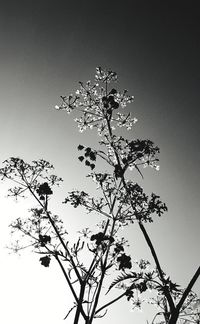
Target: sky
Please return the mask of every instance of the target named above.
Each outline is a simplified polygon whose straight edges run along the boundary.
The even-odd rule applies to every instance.
[[[93,80],[96,66],[101,66],[116,71],[119,76],[118,89],[128,89],[130,94],[135,96],[135,101],[129,108],[138,121],[132,132],[134,137],[152,139],[160,148],[160,172],[147,170],[142,185],[146,190],[158,193],[166,203],[170,211],[147,228],[152,237],[164,268],[176,282],[186,285],[199,265],[199,230],[200,226],[199,209],[199,127],[200,117],[199,108],[200,94],[199,90],[200,74],[200,14],[197,7],[198,1],[112,1],[85,1],[19,0],[15,1],[0,1],[0,128],[1,148],[0,163],[11,156],[17,156],[29,161],[43,158],[53,163],[57,174],[65,180],[58,197],[62,200],[66,192],[74,188],[86,186],[85,171],[77,160],[77,144],[91,143],[91,134],[80,134],[71,116],[55,110],[54,106],[59,103],[60,95],[69,94],[78,88],[78,81]],[[3,324],[19,323],[40,324],[62,323],[68,305],[72,300],[65,286],[64,280],[53,265],[48,271],[40,266],[36,256],[27,254],[20,256],[9,255],[4,247],[10,240],[8,225],[12,219],[19,215],[25,215],[32,202],[26,200],[16,203],[6,198],[6,186],[1,184],[0,194],[2,221],[0,232],[1,242],[1,279],[3,311],[0,315]],[[113,306],[107,318],[101,321],[118,324],[122,321],[144,323],[146,314],[140,314],[130,311],[131,306],[125,303],[120,306]],[[76,232],[83,225],[91,220],[80,216],[70,209],[66,210],[55,204],[54,208],[60,212],[68,224],[69,230]],[[149,257],[148,250],[136,228],[129,228],[127,234],[135,246],[141,246],[141,253]],[[200,294],[200,284],[196,283],[195,289]]]

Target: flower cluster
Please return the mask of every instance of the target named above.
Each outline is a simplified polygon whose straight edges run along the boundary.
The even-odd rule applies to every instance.
[[[109,83],[115,81],[113,82],[117,81],[118,78],[116,72],[114,72],[110,70],[105,70],[100,67],[98,67],[96,68],[96,72],[95,79],[98,81],[100,81],[105,83]]]
[[[117,126],[122,127],[124,126],[128,129],[126,130],[131,130],[131,129],[133,125],[134,124],[138,121],[137,118],[131,118],[130,114],[126,115],[121,113],[117,113],[117,118],[115,119],[117,122]]]
[[[128,220],[132,222],[135,220],[147,222],[152,222],[152,215],[156,213],[159,217],[167,210],[167,206],[163,203],[161,201],[159,196],[152,193],[150,197],[146,195],[141,187],[136,183],[129,181],[126,185],[126,187],[121,189],[121,195],[119,198],[120,203],[122,207],[120,210],[119,217],[122,220]]]
[[[18,185],[9,189],[9,196],[12,196],[17,199],[19,197],[24,197],[24,193],[31,190],[33,194],[34,193],[38,193],[41,198],[43,195],[42,190],[46,195],[53,194],[49,186],[59,185],[62,180],[61,178],[55,175],[50,173],[54,168],[53,165],[46,161],[42,159],[36,161],[32,161],[32,163],[26,163],[23,159],[11,157],[10,159],[4,161],[4,167],[0,169],[0,175],[2,180],[7,179],[12,181]],[[43,184],[40,183],[42,180]]]
[[[78,208],[76,207],[83,205],[81,206],[85,206],[87,204],[88,198],[88,194],[83,191],[79,191],[78,190],[70,192],[68,197],[66,198],[65,199],[63,203],[68,203],[69,201],[71,205],[75,208]]]
[[[113,88],[109,90],[108,87],[109,83],[117,80],[117,75],[115,72],[108,70],[104,70],[99,67],[96,70],[96,74],[95,78],[97,82],[93,83],[90,80],[85,83],[79,81],[80,88],[75,93],[75,95],[71,94],[68,96],[61,96],[62,101],[60,105],[56,105],[55,108],[59,110],[64,110],[69,114],[72,110],[76,110],[82,114],[80,117],[76,117],[75,120],[78,125],[79,131],[82,132],[87,129],[96,128],[100,136],[109,133],[108,121],[115,124],[120,127],[124,125],[127,129],[131,129],[132,125],[138,120],[135,118],[131,118],[130,112],[126,115],[115,111],[121,108],[125,108],[127,104],[132,103],[134,97],[128,95],[127,90],[125,90],[121,93]],[[114,124],[111,128],[115,128]]]

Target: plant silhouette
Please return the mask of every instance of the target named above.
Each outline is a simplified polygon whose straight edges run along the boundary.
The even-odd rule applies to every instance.
[[[90,172],[88,178],[94,182],[99,194],[96,198],[85,191],[71,190],[63,203],[70,204],[75,208],[82,206],[89,213],[98,213],[102,219],[94,232],[87,228],[81,230],[75,243],[69,241],[67,232],[61,219],[49,210],[49,201],[53,196],[53,188],[62,182],[61,178],[53,174],[53,165],[43,159],[28,163],[19,158],[11,158],[5,161],[0,173],[2,180],[9,180],[15,184],[9,191],[9,195],[17,199],[26,195],[30,195],[36,199],[37,207],[31,209],[30,214],[26,219],[17,218],[11,225],[12,232],[23,235],[13,247],[14,251],[30,247],[36,252],[42,255],[39,260],[44,267],[49,267],[53,259],[58,263],[74,300],[74,304],[65,317],[73,316],[73,323],[78,324],[81,320],[86,324],[92,324],[94,319],[103,317],[111,305],[124,298],[131,303],[133,309],[142,307],[143,299],[158,307],[154,317],[148,320],[150,324],[200,323],[199,297],[191,290],[200,274],[200,266],[196,271],[186,288],[182,288],[171,280],[169,275],[165,273],[144,223],[152,223],[156,216],[160,217],[168,209],[155,192],[148,196],[137,182],[132,180],[135,171],[143,178],[143,167],[149,167],[159,170],[158,161],[159,148],[149,139],[127,139],[122,136],[121,127],[130,130],[138,120],[129,113],[124,112],[125,107],[133,101],[133,96],[128,95],[127,91],[120,92],[112,86],[118,80],[115,72],[97,67],[94,82],[79,83],[79,89],[72,95],[61,97],[61,104],[54,108],[68,113],[75,112],[79,114],[75,120],[81,133],[86,130],[96,131],[100,138],[96,147],[85,147],[83,143],[78,145],[78,160],[86,166]],[[152,266],[148,260],[141,259],[137,261],[127,253],[128,240],[122,236],[122,229],[127,226],[137,226],[143,235],[154,262]],[[118,288],[108,301],[104,302],[104,295],[109,293],[113,288]],[[105,164],[107,172],[98,170],[99,161],[101,166]],[[88,263],[84,264],[83,251],[87,258]]]

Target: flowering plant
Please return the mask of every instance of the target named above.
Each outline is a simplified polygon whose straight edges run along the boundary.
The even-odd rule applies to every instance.
[[[38,205],[36,208],[31,209],[31,216],[24,220],[19,218],[11,224],[12,231],[23,235],[12,248],[16,251],[26,247],[32,247],[34,251],[42,255],[39,260],[43,266],[49,267],[53,258],[58,263],[74,298],[74,304],[65,317],[74,311],[74,324],[82,318],[85,324],[92,324],[94,319],[104,316],[111,305],[125,297],[134,307],[140,308],[143,300],[156,305],[158,309],[151,323],[163,323],[174,324],[178,322],[185,324],[190,322],[199,323],[200,317],[198,296],[192,292],[192,288],[200,273],[199,267],[186,288],[182,289],[165,274],[161,265],[150,237],[145,227],[145,223],[152,223],[156,214],[159,218],[168,209],[157,194],[153,193],[148,196],[140,185],[130,178],[130,171],[138,172],[143,177],[142,167],[150,167],[159,170],[158,161],[159,148],[149,139],[126,139],[120,133],[121,126],[130,130],[138,120],[129,113],[124,112],[125,107],[134,101],[133,96],[129,96],[127,90],[120,92],[110,85],[117,82],[117,76],[115,72],[98,67],[96,71],[95,82],[80,83],[80,88],[73,95],[61,96],[61,103],[54,108],[70,113],[76,111],[80,115],[75,118],[80,132],[87,130],[96,129],[100,139],[98,143],[100,147],[87,147],[82,144],[78,145],[79,161],[89,168],[90,172],[88,178],[94,181],[100,194],[97,198],[84,191],[74,190],[69,193],[64,202],[71,205],[75,208],[82,206],[90,213],[96,212],[102,217],[95,232],[88,228],[79,231],[79,236],[76,242],[71,244],[67,239],[67,232],[64,228],[62,220],[49,210],[49,201],[53,195],[53,187],[60,184],[62,179],[52,174],[53,166],[44,160],[34,161],[30,164],[18,158],[12,158],[4,161],[4,167],[0,169],[0,174],[3,180],[12,180],[16,186],[10,189],[10,195],[17,198],[27,193],[34,197]],[[122,236],[121,230],[126,226],[132,226],[137,225],[144,237],[154,262],[152,266],[148,260],[136,260],[127,253],[128,240]],[[116,295],[105,302],[103,296],[105,281],[107,294],[114,288],[118,288]],[[99,161],[105,162],[110,171],[99,171],[97,165]],[[82,259],[83,252],[88,255],[87,263]],[[28,238],[28,244],[22,246],[23,238]],[[110,284],[105,278],[111,278]],[[153,295],[148,294],[152,291]]]

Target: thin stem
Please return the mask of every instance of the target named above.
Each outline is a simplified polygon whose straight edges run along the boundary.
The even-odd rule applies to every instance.
[[[144,226],[140,220],[139,225],[139,226],[149,247],[154,260],[159,274],[161,280],[164,285],[165,281],[161,267],[156,253],[151,240]],[[166,286],[165,294],[169,304],[171,312],[172,311],[174,311],[175,307],[173,300],[169,291]]]
[[[162,269],[161,268],[158,258],[152,243],[150,238],[143,224],[139,221],[139,226],[149,247],[152,255],[157,267],[160,277],[162,282],[165,283],[165,282]],[[175,307],[174,302],[171,295],[169,291],[166,286],[165,292],[170,308],[171,312],[174,311]],[[120,160],[119,155],[115,147],[113,147],[117,161],[119,167],[121,168],[121,164]],[[106,118],[110,138],[112,138],[112,130],[110,125],[110,121]],[[124,171],[123,174],[121,178],[123,182],[124,187],[127,188],[126,181],[125,182]],[[131,204],[133,208],[133,204],[131,202]]]
[[[196,271],[189,283],[182,296],[179,302],[176,307],[178,311],[180,310],[183,304],[189,293],[192,289],[193,286],[197,280],[200,275],[200,265],[199,267]]]
[[[104,261],[101,267],[101,276],[98,287],[94,303],[92,311],[90,318],[89,324],[91,324],[95,314],[99,299],[102,287],[103,281],[105,276],[106,270],[107,261],[110,249],[111,242],[110,244],[109,242],[105,257]],[[110,235],[112,236],[114,230],[115,224],[115,220],[113,220],[113,222]]]
[[[82,307],[82,303],[81,305],[79,298],[77,296],[75,291],[67,274],[57,254],[54,254],[55,257],[61,269],[68,284],[72,293],[77,304],[77,306],[79,309],[79,310],[84,318],[85,320],[87,317]],[[75,324],[75,322],[73,323]]]
[[[109,302],[98,309],[96,310],[95,315],[101,311],[105,308],[111,305],[120,299],[124,296],[126,295],[126,291],[114,299]]]
[[[80,293],[78,299],[78,303],[75,316],[74,323],[74,324],[78,324],[79,319],[80,315],[80,312],[83,316],[85,320],[87,317],[84,311],[83,312],[82,304],[84,296],[85,289],[85,285],[84,281],[81,285],[80,289]]]

